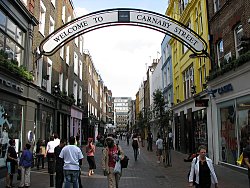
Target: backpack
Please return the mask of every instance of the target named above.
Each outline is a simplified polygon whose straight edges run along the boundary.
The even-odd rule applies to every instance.
[[[123,159],[120,161],[121,165],[121,168],[127,168],[128,164],[129,158],[125,155]]]
[[[138,145],[138,140],[133,140],[132,143],[132,147],[136,148],[140,147]]]

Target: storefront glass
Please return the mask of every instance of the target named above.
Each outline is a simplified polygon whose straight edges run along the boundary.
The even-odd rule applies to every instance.
[[[219,128],[220,156],[220,160],[233,165],[237,165],[236,162],[243,150],[247,146],[250,135],[250,100],[249,96],[246,97],[238,98],[222,104],[218,105],[219,113],[219,117],[220,123]]]
[[[16,151],[18,152],[20,151],[21,141],[21,130],[23,119],[23,107],[20,105],[0,100],[0,167],[5,165],[5,160],[9,139],[15,139],[16,143]]]

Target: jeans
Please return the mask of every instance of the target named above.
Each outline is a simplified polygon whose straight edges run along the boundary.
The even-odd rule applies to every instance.
[[[64,180],[65,186],[63,187],[68,188],[70,188],[71,184],[72,182],[73,184],[73,188],[79,188],[79,181],[78,183],[79,173],[80,173],[79,170],[64,170]]]
[[[30,185],[30,173],[31,167],[26,168],[22,166],[20,166],[21,170],[21,180],[19,186],[19,187],[23,187],[25,186],[29,187]]]
[[[134,157],[135,161],[137,161],[138,153],[138,148],[135,147],[133,148],[134,152]]]

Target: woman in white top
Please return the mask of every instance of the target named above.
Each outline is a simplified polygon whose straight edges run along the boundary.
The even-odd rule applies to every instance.
[[[54,168],[55,164],[54,166],[55,159],[54,150],[57,145],[57,144],[54,140],[54,136],[50,136],[50,140],[47,144],[46,150],[45,157],[47,156],[48,164],[48,173],[54,173]]]
[[[214,184],[215,184],[215,188],[218,188],[218,182],[214,169],[212,162],[212,160],[207,157],[206,156],[206,146],[202,145],[198,148],[199,156],[195,157],[192,162],[191,167],[189,178],[189,187],[191,187],[195,185],[196,188],[209,188],[211,187],[211,183]],[[194,172],[196,177],[195,179],[195,182],[193,182],[194,180]]]

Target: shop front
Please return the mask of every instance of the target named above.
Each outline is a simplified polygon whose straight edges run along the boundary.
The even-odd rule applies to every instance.
[[[214,133],[215,137],[213,144],[214,148],[215,162],[237,167],[236,161],[242,152],[244,148],[248,145],[248,141],[250,137],[250,85],[245,83],[250,79],[250,66],[246,64],[245,66],[231,74],[226,76],[227,79],[224,79],[224,82],[217,82],[216,80],[211,83],[211,87],[214,96],[212,100],[213,104],[212,116],[214,117],[212,123],[215,129]]]
[[[83,137],[83,133],[81,129],[82,121],[82,110],[80,109],[76,109],[78,108],[74,106],[74,108],[72,105],[71,110],[71,114],[70,131],[70,136],[79,136],[80,138],[80,143],[82,143]]]

